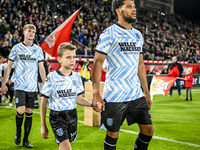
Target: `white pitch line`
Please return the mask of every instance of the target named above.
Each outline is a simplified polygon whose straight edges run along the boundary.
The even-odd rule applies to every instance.
[[[200,145],[187,142],[186,142],[175,140],[165,138],[156,136],[153,136],[152,138],[166,141],[177,143],[191,146],[196,147],[200,147]],[[120,129],[120,131],[133,134],[138,135],[138,132],[128,130],[122,129]],[[4,107],[8,108],[15,109],[14,107],[6,106]],[[33,113],[40,114],[40,112],[33,111]],[[79,123],[84,123],[84,121],[82,121],[78,120]],[[47,114],[45,115],[49,116],[49,114]]]
[[[152,138],[166,141],[177,143],[191,146],[196,147],[200,147],[200,145],[187,142],[184,142],[176,140],[169,139],[161,137],[155,136],[152,137]],[[131,131],[122,129],[119,130],[125,132],[138,135],[138,132]]]

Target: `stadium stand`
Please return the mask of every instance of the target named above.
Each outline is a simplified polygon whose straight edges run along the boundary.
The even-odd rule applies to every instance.
[[[6,58],[9,53],[9,49],[14,45],[22,41],[23,37],[22,28],[25,24],[31,23],[38,27],[37,28],[35,43],[41,44],[50,33],[55,29],[76,10],[81,7],[82,8],[72,27],[71,36],[71,42],[77,46],[77,57],[81,58],[85,57],[89,58],[93,58],[94,51],[100,34],[110,25],[116,22],[116,20],[111,11],[111,1],[89,0],[91,1],[83,0],[48,1],[28,0],[1,0],[0,9],[0,54],[5,56]],[[179,61],[186,61],[189,63],[197,63],[200,59],[200,31],[199,24],[193,22],[183,17],[176,14],[166,14],[143,8],[137,8],[137,17],[139,21],[133,25],[134,27],[142,32],[145,41],[143,49],[144,53],[144,60],[149,60],[170,61],[173,56],[177,56]]]

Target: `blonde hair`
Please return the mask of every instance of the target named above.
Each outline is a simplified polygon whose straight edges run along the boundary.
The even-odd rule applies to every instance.
[[[73,45],[67,42],[63,42],[65,43],[61,43],[59,46],[57,51],[58,57],[62,57],[63,54],[66,50],[75,51],[77,48]]]
[[[188,71],[190,73],[191,73],[191,69],[190,70],[189,68],[185,70]]]
[[[32,24],[27,24],[23,27],[23,31],[26,31],[28,29],[32,29],[36,31],[36,27]]]

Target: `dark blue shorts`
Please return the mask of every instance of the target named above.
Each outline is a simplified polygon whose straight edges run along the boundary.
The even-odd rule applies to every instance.
[[[145,97],[141,97],[141,98],[128,102],[110,102],[110,103],[105,101],[105,111],[102,111],[101,114],[101,127],[99,128],[103,128],[111,132],[118,132],[120,129],[120,127],[126,118],[128,125],[135,123],[146,125],[148,125],[152,124],[150,111],[149,108],[148,104]]]
[[[65,140],[69,139],[70,142],[74,141],[76,139],[77,135],[77,113],[76,109],[74,109],[72,110],[58,111],[50,110],[50,114],[49,117],[50,123],[56,139],[56,141],[58,144]]]
[[[38,99],[38,93],[36,92],[25,92],[27,91],[16,90],[15,92],[16,108],[20,106],[26,106],[24,107],[35,109],[33,108],[37,109],[39,108]]]

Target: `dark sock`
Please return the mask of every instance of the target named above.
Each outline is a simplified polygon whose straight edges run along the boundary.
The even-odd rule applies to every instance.
[[[10,103],[12,103],[13,99],[14,91],[10,91]]]
[[[118,138],[113,138],[107,135],[106,136],[106,137],[104,141],[104,150],[116,150],[116,143]]]
[[[134,146],[134,150],[147,150],[147,148],[152,137],[153,136],[148,136],[141,133],[140,132]]]
[[[26,113],[26,117],[24,127],[25,131],[24,129],[24,141],[27,141],[28,140],[28,136],[30,132],[32,124],[32,113]]]
[[[19,114],[17,111],[16,116],[16,124],[17,132],[18,136],[21,136],[21,125],[22,127],[24,112],[23,114]]]
[[[8,91],[5,95],[5,96],[8,100]]]
[[[2,95],[0,93],[0,105],[2,101]]]

